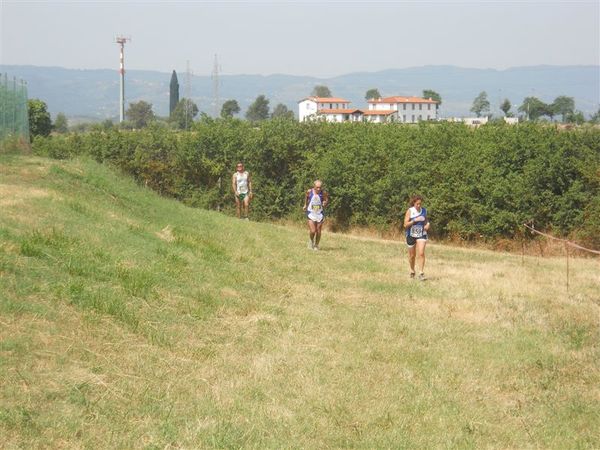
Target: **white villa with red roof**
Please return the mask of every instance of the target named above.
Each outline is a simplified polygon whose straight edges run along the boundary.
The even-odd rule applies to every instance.
[[[362,115],[360,110],[356,109],[351,109],[349,106],[350,102],[342,98],[330,97],[317,97],[313,96],[304,99],[299,102],[299,112],[298,117],[301,122],[307,120],[323,117],[325,120],[333,122],[356,121],[360,121]]]
[[[349,108],[350,102],[342,98],[330,97],[316,97],[312,96],[299,101],[299,112],[298,116],[300,121],[319,119],[321,118],[329,122],[349,122],[366,121],[378,123],[389,122],[414,123],[424,120],[433,120],[437,119],[438,104],[435,100],[416,97],[403,97],[399,96],[368,100],[368,109]]]
[[[417,97],[395,96],[368,100],[368,112],[384,111],[389,113],[393,112],[397,114],[396,121],[403,123],[416,123],[425,120],[437,120],[438,102],[434,100]]]

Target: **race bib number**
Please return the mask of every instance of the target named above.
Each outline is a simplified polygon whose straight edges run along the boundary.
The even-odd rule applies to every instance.
[[[315,212],[320,212],[322,208],[321,205],[317,204],[313,204],[312,207],[312,211]]]
[[[419,238],[423,237],[423,232],[424,230],[423,225],[413,225],[411,228],[410,232],[410,236],[414,238]]]

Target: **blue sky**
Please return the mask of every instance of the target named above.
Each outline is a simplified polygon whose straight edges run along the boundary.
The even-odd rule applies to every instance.
[[[170,72],[173,68],[183,72],[188,59],[194,74],[207,75],[212,69],[214,55],[218,53],[223,74],[267,74],[280,73],[326,77],[352,72],[430,65],[451,65],[480,68],[502,68],[530,65],[600,65],[600,1],[417,1],[358,2],[326,1],[233,2],[169,1],[0,1],[0,64],[27,64],[85,69],[118,68],[118,48],[114,41],[116,34],[131,36],[132,42],[126,45],[126,66],[130,69],[144,69]]]

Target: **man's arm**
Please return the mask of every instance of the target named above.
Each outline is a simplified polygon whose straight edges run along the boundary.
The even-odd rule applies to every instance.
[[[232,188],[233,194],[237,196],[237,188],[235,172],[232,176]]]
[[[252,184],[251,175],[252,174],[248,173],[248,186],[250,197],[252,197],[253,193]]]
[[[308,199],[310,190],[308,190],[305,195],[303,210],[306,211],[307,209],[308,203]]]
[[[329,195],[327,191],[326,190],[323,194],[323,207],[327,207],[329,202]]]

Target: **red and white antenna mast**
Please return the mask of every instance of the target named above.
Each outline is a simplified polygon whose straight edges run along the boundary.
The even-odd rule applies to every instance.
[[[124,118],[124,106],[125,102],[124,87],[124,76],[125,72],[124,63],[124,47],[126,42],[131,41],[131,37],[116,36],[116,41],[120,46],[120,67],[119,71],[120,77],[120,97],[119,122],[123,122]]]

